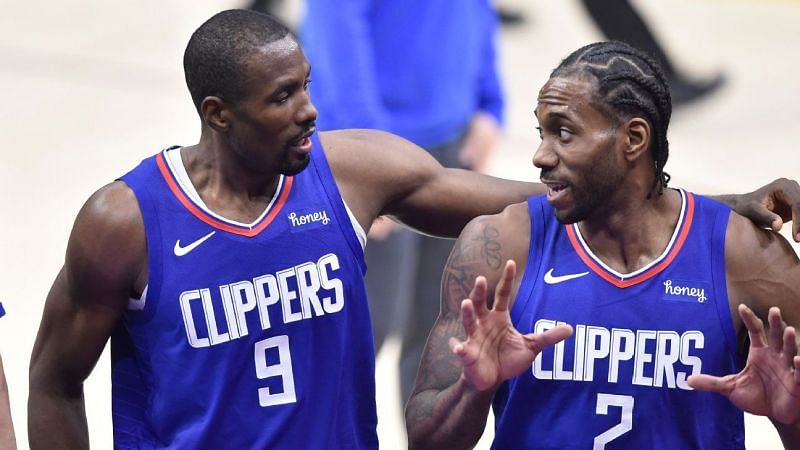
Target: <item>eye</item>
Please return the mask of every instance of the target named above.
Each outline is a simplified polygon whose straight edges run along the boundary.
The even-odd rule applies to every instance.
[[[288,93],[284,92],[283,92],[275,99],[275,103],[279,104],[283,104],[287,102],[290,96]]]
[[[306,90],[308,90],[308,88],[312,81],[312,79],[308,78],[310,79],[306,79],[303,85],[303,89]]]
[[[558,129],[559,139],[566,140],[567,140],[573,136],[575,134],[566,128],[562,127]]]
[[[541,127],[537,126],[536,129],[538,133],[540,139],[543,139],[543,131]]]

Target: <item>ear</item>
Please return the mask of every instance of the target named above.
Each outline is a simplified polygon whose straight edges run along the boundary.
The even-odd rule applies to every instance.
[[[230,127],[230,121],[232,112],[228,106],[222,98],[215,96],[207,96],[202,100],[200,107],[201,113],[205,123],[213,129],[219,132],[226,132]]]
[[[626,147],[624,153],[626,160],[631,161],[635,161],[644,153],[650,151],[651,128],[649,123],[645,120],[635,116],[624,124],[625,138]]]

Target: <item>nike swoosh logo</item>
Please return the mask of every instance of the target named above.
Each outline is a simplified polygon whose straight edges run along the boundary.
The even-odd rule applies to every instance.
[[[174,247],[174,254],[179,257],[187,254],[193,250],[215,234],[215,231],[212,232],[185,246],[180,246],[180,240],[177,240]]]
[[[588,272],[570,274],[558,276],[551,275],[554,269],[552,268],[545,274],[544,279],[545,283],[550,284],[557,284],[566,281],[574,279],[579,278],[590,273]]]

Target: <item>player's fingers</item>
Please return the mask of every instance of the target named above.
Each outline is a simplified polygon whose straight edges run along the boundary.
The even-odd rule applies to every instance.
[[[783,324],[779,308],[775,307],[771,307],[768,313],[768,319],[769,329],[767,330],[769,347],[775,351],[780,352],[783,345],[784,324]]]
[[[792,236],[795,241],[800,242],[800,184],[795,180],[791,180],[784,178],[780,178],[772,184],[779,183],[780,189],[775,194],[776,199],[784,204],[782,208],[777,208],[784,222],[792,219]]]
[[[473,287],[470,293],[469,298],[472,302],[476,316],[479,318],[485,317],[488,313],[487,304],[487,283],[485,277],[479,275],[475,280]]]
[[[508,260],[504,268],[503,274],[496,288],[493,309],[500,311],[504,311],[508,310],[513,283],[516,271],[516,263],[512,260]]]
[[[466,355],[466,349],[464,344],[455,337],[451,337],[448,342],[451,350],[459,359],[463,359]]]
[[[796,328],[789,326],[791,327],[786,327],[783,333],[783,353],[785,362],[787,367],[791,367],[792,361],[797,354]]]
[[[747,205],[746,216],[751,219],[755,225],[761,228],[768,228],[774,231],[779,231],[783,225],[783,221],[780,215],[772,211],[765,205],[761,203],[752,202]]]
[[[573,334],[573,330],[571,326],[566,324],[561,324],[542,333],[537,334],[535,333],[526,334],[524,337],[530,349],[537,354],[547,347],[558,343],[568,338]]]
[[[796,384],[800,384],[800,356],[796,356],[793,358],[794,368],[794,381]]]
[[[796,181],[794,183],[796,187],[795,200],[792,204],[792,234],[793,238],[796,242],[800,242],[800,187]]]
[[[767,346],[763,322],[745,305],[740,303],[738,310],[740,316],[748,332],[751,343],[751,347],[756,348],[761,348]]]
[[[464,299],[461,304],[461,311],[462,323],[468,337],[473,335],[477,329],[477,322],[473,305],[472,301],[469,299]]]
[[[733,379],[734,375],[728,375],[724,377],[717,377],[705,374],[699,374],[695,375],[691,375],[687,381],[690,387],[696,390],[705,391],[717,392],[723,395],[727,396],[732,389]]]

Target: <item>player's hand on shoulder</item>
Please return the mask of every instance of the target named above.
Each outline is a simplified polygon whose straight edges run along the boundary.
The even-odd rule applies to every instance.
[[[748,332],[750,339],[749,356],[745,367],[740,373],[719,377],[702,374],[689,376],[688,382],[691,387],[698,390],[717,392],[726,397],[740,409],[753,414],[767,416],[781,423],[792,424],[800,420],[800,357],[797,350],[796,332],[794,327],[786,326],[783,322],[780,309],[776,307],[770,308],[768,316],[769,329],[766,330],[761,320],[746,305],[739,305],[738,312]]]
[[[752,220],[757,226],[779,231],[785,222],[793,221],[792,236],[795,241],[800,242],[800,185],[797,181],[784,178],[779,178],[766,185],[759,188],[752,192],[734,197],[730,204],[736,212]]]

